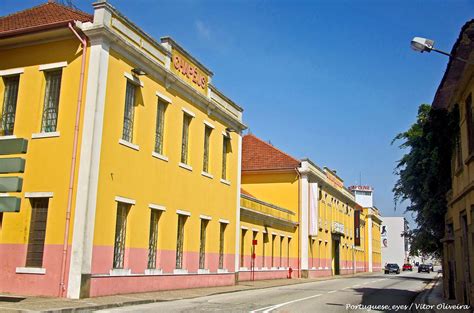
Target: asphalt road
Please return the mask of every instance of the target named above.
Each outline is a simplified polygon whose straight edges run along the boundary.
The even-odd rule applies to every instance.
[[[103,310],[98,312],[250,312],[254,313],[283,312],[365,312],[369,311],[398,312],[406,311],[417,295],[436,274],[418,273],[414,271],[398,274],[375,274],[352,277],[342,277],[337,279],[263,289],[245,291],[174,301],[132,306]]]

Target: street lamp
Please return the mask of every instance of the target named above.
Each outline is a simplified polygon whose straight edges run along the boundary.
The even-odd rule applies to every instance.
[[[459,57],[455,57],[449,53],[446,52],[438,49],[434,48],[434,42],[433,40],[420,37],[414,37],[411,42],[411,47],[413,50],[421,53],[434,51],[441,54],[448,56],[469,64],[474,64],[465,59]]]

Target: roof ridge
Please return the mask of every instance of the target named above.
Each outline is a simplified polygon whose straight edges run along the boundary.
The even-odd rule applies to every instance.
[[[272,148],[285,155],[293,160],[297,162],[301,162],[302,161],[292,156],[287,153],[286,153],[278,148],[268,143],[252,134],[248,134],[243,137],[248,136],[250,136],[254,138],[268,146]]]
[[[53,5],[60,7],[77,14],[83,15],[87,17],[92,17],[93,15],[83,11],[61,4],[54,2],[47,2],[41,4],[18,11],[2,16],[0,16],[0,20],[9,17],[19,14],[36,9],[44,6]]]

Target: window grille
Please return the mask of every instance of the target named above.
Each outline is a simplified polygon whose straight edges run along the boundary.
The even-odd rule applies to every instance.
[[[274,267],[275,264],[274,259],[275,255],[274,254],[275,243],[276,235],[272,235],[271,253],[271,267]]]
[[[225,232],[226,224],[224,223],[220,223],[220,227],[219,246],[219,269],[223,269],[224,267],[224,246]]]
[[[125,105],[124,115],[123,130],[122,139],[129,142],[132,142],[133,138],[134,117],[135,99],[136,87],[134,84],[127,80],[126,90]]]
[[[240,262],[240,266],[243,267],[245,266],[244,262],[245,258],[244,259],[245,247],[245,237],[246,231],[247,230],[243,229],[241,231],[241,241]]]
[[[222,164],[222,179],[227,179],[227,158],[229,147],[230,141],[229,137],[225,136],[223,138],[223,145]]]
[[[13,135],[17,102],[19,82],[19,75],[4,78],[5,89],[4,94],[4,100],[0,126],[0,135],[3,136],[9,135]]]
[[[282,263],[283,247],[283,243],[284,237],[280,236],[280,242],[279,259],[279,267],[282,267],[283,263]]]
[[[155,152],[160,153],[158,154],[163,154],[164,129],[164,123],[165,121],[164,116],[166,108],[166,104],[163,100],[159,99],[158,100],[157,113],[156,122],[156,126],[155,147]]]
[[[212,128],[208,126],[205,126],[204,143],[204,147],[203,166],[203,171],[208,173],[209,171],[209,144]]]
[[[183,119],[182,140],[181,161],[181,163],[188,164],[188,157],[189,131],[189,127],[191,120],[191,116],[185,113],[183,115]]]
[[[205,261],[206,241],[206,230],[208,221],[203,219],[201,219],[200,237],[200,241],[199,260],[199,269],[204,269],[205,267]]]
[[[58,111],[60,90],[61,84],[62,70],[58,70],[54,71],[49,71],[45,72],[46,78],[46,88],[44,102],[42,121],[42,132],[55,132],[57,128]]]
[[[118,269],[122,269],[124,266],[125,244],[126,234],[127,216],[131,205],[119,202],[118,201],[117,208],[116,227],[115,232],[114,251],[113,268]]]
[[[42,267],[43,263],[43,259],[45,236],[46,232],[47,216],[49,198],[34,198],[30,200],[32,208],[27,251],[26,263],[26,267]]]
[[[158,243],[158,225],[159,219],[161,212],[156,210],[151,210],[150,221],[149,243],[148,256],[148,263],[147,268],[150,269],[155,269],[156,267],[157,241]]]
[[[184,227],[186,216],[182,215],[178,215],[177,239],[176,258],[176,269],[182,269],[183,264],[183,260],[184,240]]]
[[[266,259],[265,261],[266,253],[266,245],[269,240],[268,239],[268,234],[266,233],[263,234],[262,252],[262,266],[265,267],[266,265]]]

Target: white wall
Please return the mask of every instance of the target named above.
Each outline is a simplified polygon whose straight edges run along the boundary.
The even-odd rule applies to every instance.
[[[382,232],[385,226],[386,232],[386,238],[382,233],[382,237],[381,241],[382,247],[382,267],[387,263],[397,263],[400,267],[404,264],[405,258],[405,243],[404,245],[405,237],[400,236],[404,231],[405,221],[403,217],[384,217],[382,224]],[[384,246],[384,237],[387,243],[387,247]]]
[[[359,191],[355,190],[354,193],[356,201],[358,204],[365,208],[369,207],[373,207],[373,192],[371,191]]]

